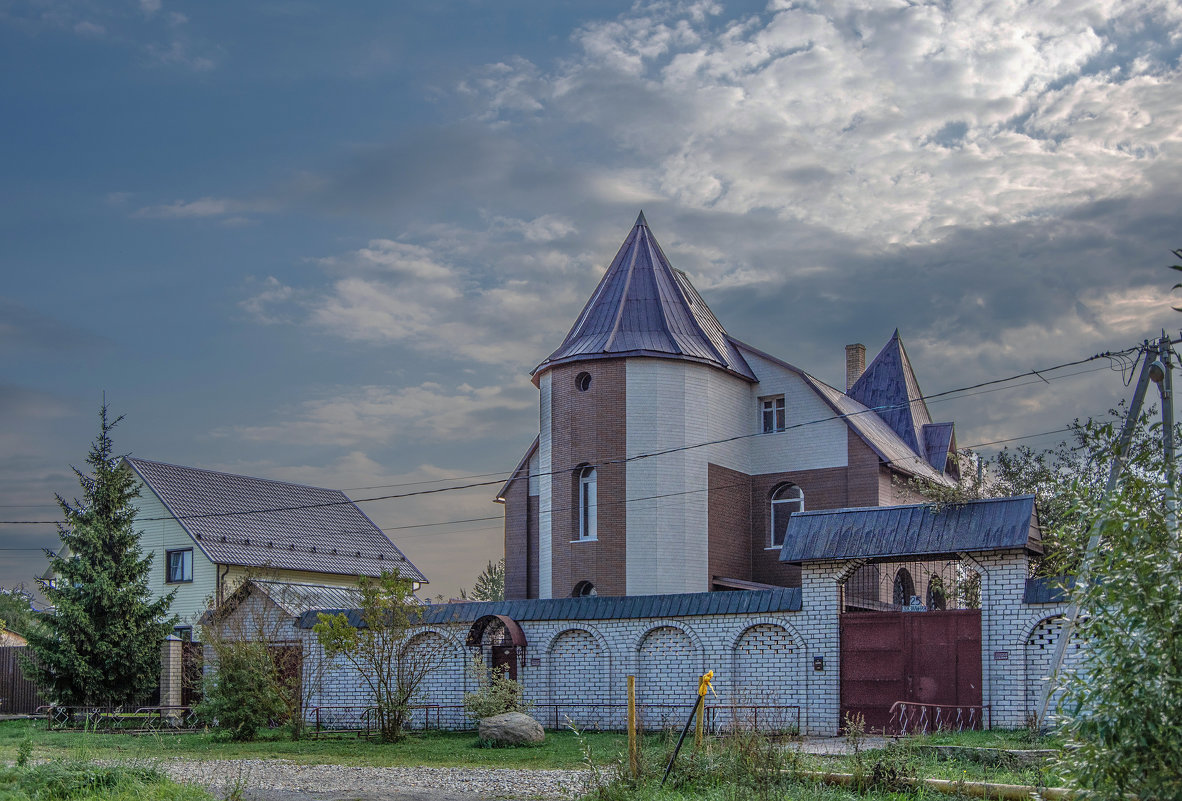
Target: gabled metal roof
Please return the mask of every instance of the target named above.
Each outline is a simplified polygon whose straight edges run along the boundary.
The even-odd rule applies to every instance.
[[[504,615],[518,621],[575,620],[608,620],[646,617],[671,618],[687,616],[800,611],[801,607],[801,590],[797,588],[779,588],[772,590],[629,596],[562,598],[438,604],[425,607],[423,621],[428,624],[471,623],[488,615]],[[355,610],[344,609],[306,610],[296,624],[302,628],[311,628],[317,621],[319,612],[346,614],[353,625],[358,625],[360,617]]]
[[[404,578],[425,582],[425,577],[360,509],[340,491],[212,471],[128,457],[124,459],[214,563],[263,568],[298,570],[333,574],[379,576],[383,571],[396,572]]]
[[[792,514],[788,522],[779,561],[798,562],[831,559],[882,559],[894,557],[953,554],[1023,548],[1041,554],[1041,539],[1035,518],[1034,495],[977,500],[940,508],[927,504],[811,511]]]
[[[726,332],[684,274],[672,267],[651,232],[642,212],[586,305],[560,347],[534,370],[535,382],[540,373],[556,365],[582,360],[634,356],[683,359],[713,365],[754,382],[756,378],[743,358],[729,341]]]
[[[256,586],[274,602],[292,616],[298,616],[309,610],[331,608],[356,608],[360,606],[362,598],[360,589],[356,587],[346,587],[316,584],[285,582],[253,579],[250,583]]]

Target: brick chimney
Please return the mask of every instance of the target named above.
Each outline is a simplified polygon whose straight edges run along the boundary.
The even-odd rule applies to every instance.
[[[848,391],[863,373],[865,368],[866,347],[862,344],[858,343],[845,346],[846,358],[846,390]]]

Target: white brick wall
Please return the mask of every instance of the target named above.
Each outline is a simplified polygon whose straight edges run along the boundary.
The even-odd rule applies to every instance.
[[[699,675],[714,669],[716,697],[709,698],[710,705],[798,705],[801,730],[806,734],[835,735],[839,727],[840,693],[839,587],[863,562],[852,560],[810,563],[802,571],[802,611],[747,615],[684,616],[671,619],[644,619],[519,621],[529,644],[521,658],[518,675],[546,726],[562,726],[567,716],[579,726],[622,728],[628,674],[637,676],[638,702],[657,706],[644,711],[648,725],[681,725],[695,697]],[[982,651],[984,703],[991,706],[994,728],[1020,728],[1035,707],[1060,625],[1061,604],[1027,605],[1021,601],[1028,564],[1023,552],[961,556],[982,574]],[[371,704],[364,680],[340,661],[325,665],[322,679],[316,680],[323,654],[310,631],[295,628],[291,619],[273,619],[273,638],[302,641],[305,655],[305,682],[316,689],[309,706],[353,706],[353,714]],[[444,661],[421,689],[421,701],[446,706],[459,705],[472,682],[466,671],[468,650],[463,644],[471,625],[459,623],[425,629],[416,644],[446,653]],[[460,710],[440,710],[438,722],[447,728],[470,725]],[[234,616],[255,615],[260,607],[253,597]],[[796,716],[791,719],[760,717],[760,726],[778,727]],[[1081,654],[1080,646],[1072,646],[1069,667]],[[729,721],[729,712],[721,710],[719,723]]]

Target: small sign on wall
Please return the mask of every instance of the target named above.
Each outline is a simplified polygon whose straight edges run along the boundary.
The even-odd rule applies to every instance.
[[[530,657],[529,663],[531,667],[540,667],[542,661],[540,657]]]
[[[819,656],[813,658],[814,671],[824,671],[824,658]]]
[[[1009,661],[1009,651],[995,651],[993,655],[994,661]]]

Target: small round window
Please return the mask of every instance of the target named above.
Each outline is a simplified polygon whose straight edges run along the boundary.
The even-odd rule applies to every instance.
[[[592,382],[592,376],[587,372],[580,372],[575,379],[575,384],[578,391],[583,392],[587,391],[590,387]]]

